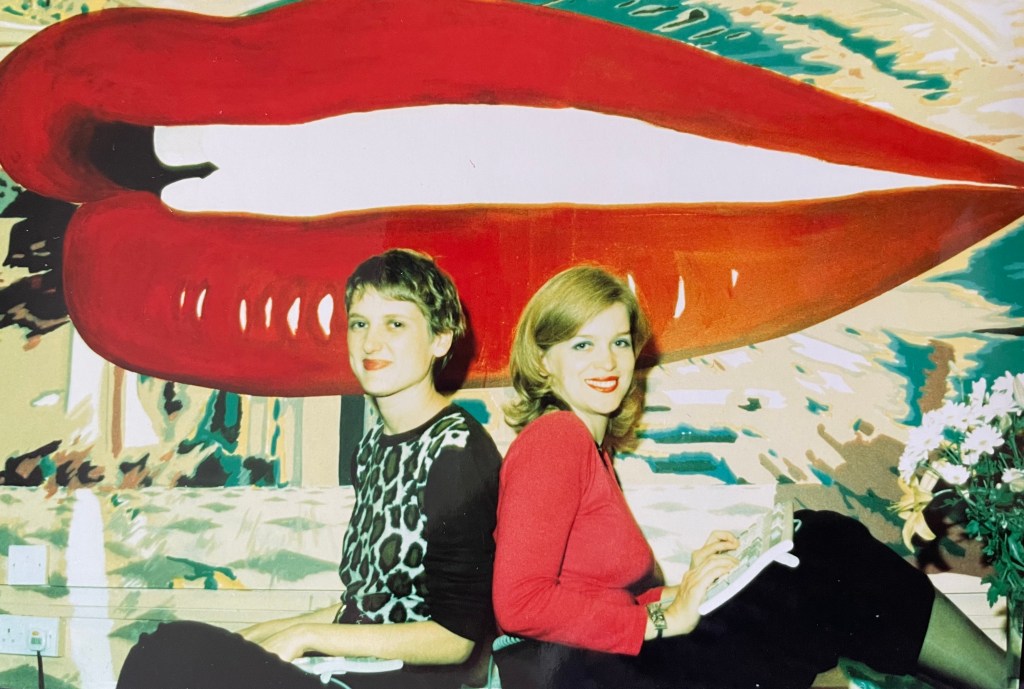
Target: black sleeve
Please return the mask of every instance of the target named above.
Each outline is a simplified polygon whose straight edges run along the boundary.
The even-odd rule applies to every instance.
[[[359,447],[357,446],[351,453],[349,464],[349,479],[350,483],[354,488],[358,489],[359,485],[359,476],[357,464],[358,464],[358,451]]]
[[[465,448],[446,448],[432,464],[425,489],[424,508],[426,515],[425,535],[427,546],[424,564],[426,583],[426,599],[431,619],[463,638],[478,641],[493,633],[495,627],[491,598],[491,585],[495,547],[493,537],[496,521],[497,492],[500,455],[486,431],[479,427],[472,427]]]

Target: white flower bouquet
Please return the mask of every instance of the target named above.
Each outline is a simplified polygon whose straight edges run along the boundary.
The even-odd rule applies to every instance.
[[[899,462],[899,483],[903,496],[893,507],[905,521],[903,538],[909,549],[914,534],[928,541],[935,538],[925,521],[923,511],[934,499],[944,495],[948,504],[961,502],[967,519],[965,528],[968,535],[981,541],[983,554],[994,570],[982,580],[989,585],[988,598],[991,605],[1001,596],[1005,596],[1012,609],[1020,610],[1024,604],[1024,433],[1024,374],[1006,374],[993,381],[990,389],[984,378],[974,382],[970,394],[961,401],[948,401],[939,409],[924,414],[921,425],[910,432],[908,442]]]

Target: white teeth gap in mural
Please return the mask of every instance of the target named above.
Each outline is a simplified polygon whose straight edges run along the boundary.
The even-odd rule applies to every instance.
[[[829,163],[811,157],[714,140],[661,127],[640,120],[570,108],[559,109],[489,105],[433,105],[348,114],[292,126],[239,126],[217,125],[156,128],[156,155],[171,167],[212,161],[218,169],[204,179],[189,178],[167,186],[162,201],[179,210],[245,212],[283,216],[314,216],[350,210],[422,205],[571,203],[602,205],[719,202],[765,202],[836,197],[877,190],[933,186],[951,181]]]

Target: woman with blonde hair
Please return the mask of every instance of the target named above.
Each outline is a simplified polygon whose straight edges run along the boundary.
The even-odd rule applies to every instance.
[[[858,522],[831,512],[799,511],[794,553],[801,562],[795,569],[772,564],[729,602],[702,618],[697,609],[711,585],[735,566],[736,536],[717,530],[693,555],[690,568],[676,586],[653,586],[657,564],[624,499],[612,467],[612,447],[627,439],[641,407],[639,386],[633,375],[637,357],[650,337],[646,319],[630,287],[601,268],[582,266],[563,271],[547,282],[527,304],[515,333],[509,365],[517,398],[507,409],[508,422],[518,431],[501,468],[493,593],[496,618],[504,634],[495,643],[495,656],[504,689],[571,688],[735,687],[792,689],[810,686],[817,674],[835,666],[840,656],[864,662],[879,671],[895,674],[928,673],[960,687],[1001,687],[1003,682],[1001,651],[931,586],[927,577],[877,540]]]

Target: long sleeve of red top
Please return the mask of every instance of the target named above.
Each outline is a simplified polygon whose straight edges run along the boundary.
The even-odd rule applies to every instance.
[[[532,422],[511,445],[501,469],[493,592],[496,618],[505,633],[613,653],[638,654],[646,625],[646,612],[640,601],[630,593],[629,586],[647,576],[653,568],[653,556],[622,495],[606,457],[601,455],[584,424],[571,412],[550,413]],[[661,591],[651,590],[641,596],[644,601],[657,599]]]

